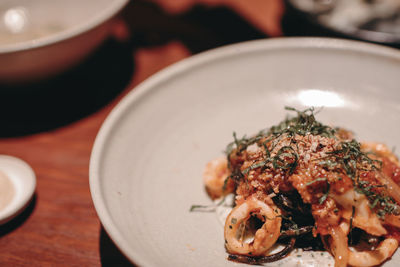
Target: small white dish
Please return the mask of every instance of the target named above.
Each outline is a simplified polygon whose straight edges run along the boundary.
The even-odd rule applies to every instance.
[[[3,224],[9,221],[18,215],[29,203],[35,191],[36,185],[36,177],[34,172],[30,166],[24,161],[18,158],[6,155],[0,155],[0,192],[4,198],[0,199],[1,206],[0,209],[0,224]]]
[[[209,160],[222,155],[226,145],[233,140],[233,130],[240,137],[246,134],[250,135],[281,121],[287,113],[283,106],[291,106],[301,109],[311,106],[325,106],[316,119],[330,125],[341,126],[354,131],[359,140],[380,141],[392,147],[400,147],[399,133],[400,129],[400,52],[394,49],[358,42],[335,39],[317,38],[283,38],[254,41],[228,46],[196,55],[167,68],[153,76],[133,90],[110,114],[97,136],[92,153],[90,165],[90,188],[95,207],[104,227],[112,239],[126,256],[139,266],[147,267],[166,266],[216,267],[245,266],[227,260],[224,246],[223,229],[215,213],[200,213],[188,212],[192,204],[212,204],[204,189],[202,174],[204,167]],[[294,252],[284,261],[270,263],[265,266],[333,266],[332,257],[326,253],[322,255],[301,253],[299,258]],[[385,262],[384,267],[398,267],[400,260],[400,249],[391,260]]]

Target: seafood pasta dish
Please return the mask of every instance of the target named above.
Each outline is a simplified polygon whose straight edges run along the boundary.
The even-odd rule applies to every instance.
[[[315,119],[314,109],[310,108],[302,111],[287,107],[290,116],[278,124],[249,137],[238,138],[234,132],[232,142],[226,148],[226,157],[214,159],[207,164],[203,176],[206,190],[212,199],[222,198],[229,194],[234,194],[234,206],[226,219],[224,229],[225,246],[229,260],[252,264],[259,264],[279,260],[287,256],[295,248],[306,250],[327,250],[334,258],[336,267],[343,266],[375,266],[389,260],[398,247],[400,239],[400,167],[398,159],[386,145],[378,143],[359,143],[350,131],[325,125]],[[278,244],[281,249],[276,252]]]

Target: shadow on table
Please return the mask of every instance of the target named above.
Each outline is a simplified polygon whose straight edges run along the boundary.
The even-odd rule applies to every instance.
[[[335,34],[322,27],[315,23],[313,23],[304,15],[299,12],[295,9],[285,0],[285,12],[282,18],[281,23],[282,29],[284,36],[299,37],[342,37]]]
[[[134,267],[137,265],[132,264],[120,251],[113,242],[105,231],[103,227],[101,227],[100,234],[100,251],[101,265],[104,267],[112,267],[116,266],[121,267]]]
[[[49,130],[60,127],[80,119],[100,109],[117,96],[127,85],[130,80],[133,70],[132,52],[130,48],[114,40],[109,40],[81,64],[69,71],[57,77],[38,83],[27,85],[0,85],[0,119],[2,126],[0,137],[10,137],[26,135]]]
[[[29,203],[27,207],[18,215],[10,221],[0,226],[0,238],[15,230],[17,228],[21,226],[31,215],[36,206],[37,198],[36,194],[35,194],[32,199]]]
[[[121,43],[114,40],[109,40],[84,62],[70,71],[52,79],[39,83],[21,86],[14,86],[0,85],[0,119],[2,126],[0,137],[11,137],[27,135],[58,128],[83,118],[104,107],[125,89],[134,74],[135,67],[133,60],[133,55],[136,50],[145,47],[160,46],[172,41],[181,41],[194,54],[212,48],[228,44],[249,40],[265,38],[264,34],[254,28],[230,9],[222,7],[212,8],[197,6],[185,13],[178,15],[166,14],[157,4],[142,0],[129,1],[129,3],[122,14],[132,34],[131,42]]]
[[[160,45],[164,44],[172,40],[179,40],[193,53],[198,53],[210,49],[225,45],[251,40],[266,38],[267,35],[255,28],[231,9],[223,6],[215,7],[209,7],[202,5],[196,5],[188,11],[181,14],[173,15],[167,13],[157,5],[149,1],[139,0],[131,1],[122,14],[127,23],[133,36],[132,40],[139,46]]]

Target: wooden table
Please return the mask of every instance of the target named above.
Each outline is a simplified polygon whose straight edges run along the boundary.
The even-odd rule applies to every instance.
[[[31,165],[37,176],[37,187],[35,197],[27,209],[14,220],[0,227],[0,266],[131,266],[104,231],[94,209],[89,189],[88,170],[91,150],[97,133],[103,121],[120,99],[140,82],[164,67],[198,52],[226,44],[249,40],[282,35],[281,18],[284,8],[281,0],[161,0],[146,1],[131,1],[122,14],[122,19],[115,24],[115,39],[108,41],[84,62],[62,76],[37,84],[21,86],[2,86],[0,96],[2,130],[0,142],[0,153],[19,157]]]

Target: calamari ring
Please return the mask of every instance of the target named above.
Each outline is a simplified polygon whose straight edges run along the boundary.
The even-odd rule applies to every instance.
[[[234,188],[234,183],[230,178],[227,182],[224,189],[225,180],[229,176],[230,172],[228,168],[227,160],[225,157],[221,157],[215,159],[208,162],[204,170],[203,175],[203,179],[207,192],[213,200],[227,194],[233,192]]]
[[[361,252],[349,250],[349,259],[348,263],[353,266],[367,267],[372,266],[378,265],[385,261],[386,259],[390,258],[398,247],[398,242],[396,239],[389,237],[382,241],[376,249],[372,251],[361,251]]]
[[[335,259],[335,267],[343,267],[347,266],[348,261],[349,257],[349,251],[347,243],[348,239],[347,240],[346,229],[346,225],[342,223],[341,225],[337,227],[331,228],[331,245],[330,243],[331,253],[334,255]]]
[[[262,201],[261,201],[253,197],[248,199],[244,202],[236,206],[231,212],[227,218],[225,224],[224,232],[226,243],[226,247],[229,253],[234,254],[253,256],[257,256],[264,255],[278,239],[280,234],[281,222],[280,212],[277,207],[272,207]],[[238,231],[241,225],[247,221],[252,216],[258,216],[256,217],[265,223],[255,232],[253,241],[248,243],[243,240],[239,240],[238,235]]]
[[[371,210],[369,202],[365,195],[357,192],[353,189],[349,189],[344,193],[339,195],[337,194],[333,194],[331,195],[336,202],[344,208],[342,217],[344,218],[348,224],[352,217],[352,225],[363,230],[372,235],[379,236],[386,235],[387,231],[382,225],[377,215]],[[352,207],[355,207],[355,212],[356,213],[352,214]]]
[[[398,241],[391,237],[389,237],[382,241],[376,249],[369,251],[357,251],[349,249],[347,242],[347,235],[349,230],[349,226],[347,222],[342,222],[339,227],[334,230],[336,230],[336,238],[334,234],[331,235],[332,237],[330,244],[330,249],[332,253],[335,257],[335,266],[346,266],[345,262],[352,266],[367,267],[379,265],[392,256],[395,251],[398,247]],[[343,262],[336,262],[340,256]],[[335,232],[333,229],[332,231],[333,233]],[[337,250],[341,250],[340,252]]]

